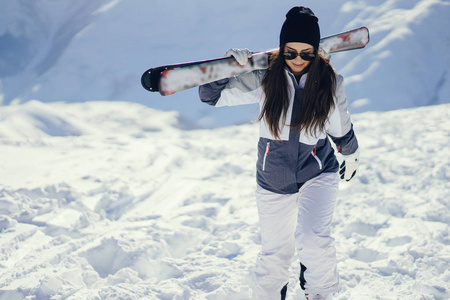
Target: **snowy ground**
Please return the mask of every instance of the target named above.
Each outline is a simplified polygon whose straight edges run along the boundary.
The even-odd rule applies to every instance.
[[[118,102],[94,102],[71,104],[31,102],[0,108],[0,299],[250,299],[253,266],[259,247],[258,225],[254,198],[257,125],[252,124],[209,130],[182,130],[176,113],[158,111],[137,104]],[[350,183],[342,183],[336,207],[334,225],[342,287],[335,299],[448,299],[450,295],[450,239],[449,234],[450,212],[450,104],[381,113],[365,113],[352,116],[362,151],[360,175]],[[293,263],[288,299],[303,299],[298,288],[298,260]]]

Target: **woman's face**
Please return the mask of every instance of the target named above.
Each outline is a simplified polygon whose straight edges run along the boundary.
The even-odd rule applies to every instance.
[[[305,53],[314,53],[314,48],[312,45],[304,43],[298,42],[290,42],[286,44],[284,48],[284,52]],[[295,59],[291,60],[289,60],[285,59],[286,63],[289,67],[291,71],[295,76],[300,76],[301,72],[312,62],[303,60],[299,55]]]

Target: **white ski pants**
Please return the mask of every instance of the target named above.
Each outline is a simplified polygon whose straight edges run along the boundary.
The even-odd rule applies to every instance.
[[[257,259],[255,271],[256,280],[252,299],[262,299],[267,300],[280,299],[280,292],[283,286],[289,282],[289,269],[296,248],[302,265],[301,284],[306,293],[317,294],[338,292],[338,278],[336,256],[334,244],[334,240],[331,236],[331,225],[335,202],[338,190],[339,178],[336,173],[324,173],[305,183],[296,194],[277,194],[266,190],[258,186],[256,193],[257,205],[260,222],[261,241],[262,247]]]

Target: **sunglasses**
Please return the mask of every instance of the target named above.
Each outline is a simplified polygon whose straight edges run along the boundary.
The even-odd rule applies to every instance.
[[[286,60],[293,60],[298,56],[300,56],[303,60],[307,61],[311,61],[316,57],[315,53],[307,53],[303,52],[299,53],[295,52],[287,52],[283,53],[283,55]]]

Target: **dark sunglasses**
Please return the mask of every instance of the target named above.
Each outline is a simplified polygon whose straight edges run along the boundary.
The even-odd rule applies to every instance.
[[[316,57],[315,53],[307,53],[303,52],[299,53],[295,52],[287,52],[283,53],[283,55],[286,60],[293,60],[298,56],[300,56],[303,60],[307,61],[311,61]]]

